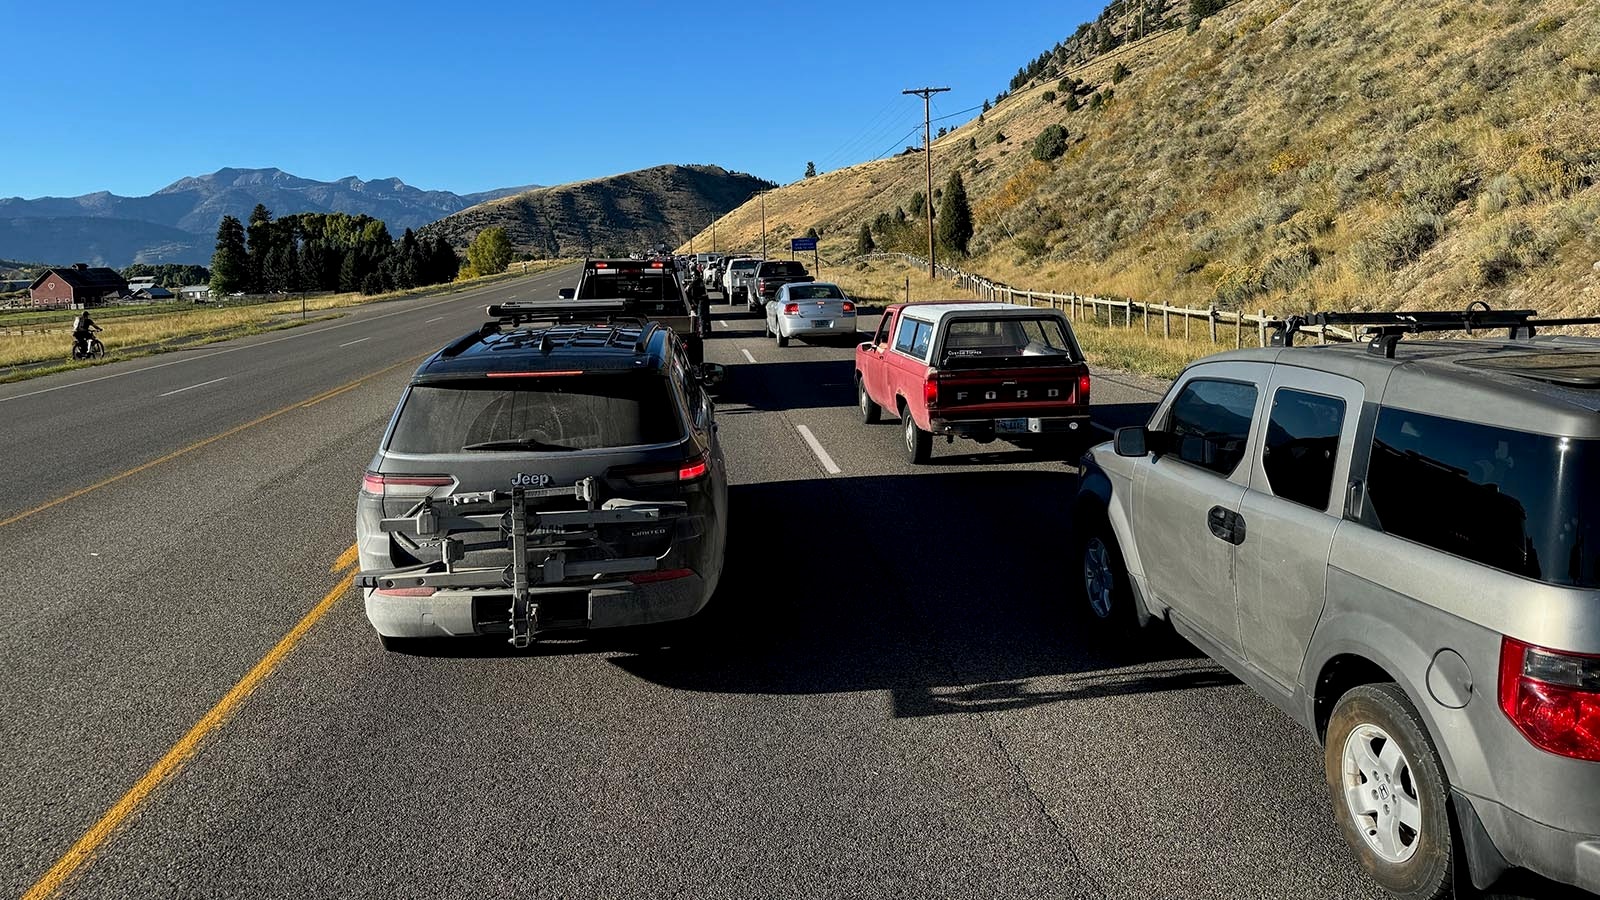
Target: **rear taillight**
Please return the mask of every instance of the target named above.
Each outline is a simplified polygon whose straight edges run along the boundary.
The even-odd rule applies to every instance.
[[[680,568],[640,573],[628,576],[628,580],[635,584],[647,584],[680,579],[692,576],[694,572],[690,569]]]
[[[369,471],[364,474],[362,485],[362,492],[374,497],[419,498],[431,495],[438,488],[454,485],[454,479],[449,476],[429,475],[387,475]]]
[[[636,486],[646,486],[688,482],[704,477],[708,471],[708,465],[704,457],[700,456],[686,461],[661,464],[649,464],[617,467],[610,470],[608,476]]]
[[[845,313],[853,313],[855,310],[854,302],[846,301],[842,303],[841,310]]]
[[[930,374],[924,384],[924,401],[926,406],[931,407],[935,406],[938,402],[939,388],[936,376]]]
[[[1515,727],[1535,746],[1560,756],[1600,762],[1600,656],[1568,653],[1541,648],[1507,637],[1502,639],[1499,680],[1499,705]]]
[[[1076,401],[1080,404],[1084,404],[1089,403],[1091,387],[1091,377],[1087,373],[1079,377],[1077,384],[1077,392]]]
[[[799,315],[799,307],[797,303],[789,303],[784,306],[783,311],[785,315]]]

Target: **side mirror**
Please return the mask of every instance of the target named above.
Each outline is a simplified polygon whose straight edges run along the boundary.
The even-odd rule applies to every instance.
[[[562,300],[570,300],[575,298],[575,288],[568,288],[561,288],[558,292],[558,298]]]
[[[708,388],[715,387],[721,384],[725,377],[725,368],[722,364],[710,363],[702,363],[695,372],[696,379],[702,386]]]
[[[1120,456],[1136,458],[1148,455],[1149,433],[1145,426],[1133,426],[1118,428],[1114,434],[1114,446],[1116,454]]]

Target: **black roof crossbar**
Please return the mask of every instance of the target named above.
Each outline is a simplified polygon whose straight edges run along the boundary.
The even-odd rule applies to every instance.
[[[1394,358],[1396,345],[1405,334],[1464,331],[1471,335],[1478,331],[1505,328],[1511,340],[1531,338],[1542,328],[1582,325],[1600,325],[1600,317],[1538,319],[1536,310],[1495,310],[1482,301],[1475,301],[1465,309],[1458,311],[1331,312],[1294,315],[1268,324],[1274,331],[1271,341],[1272,346],[1293,346],[1294,334],[1308,326],[1342,326],[1371,336],[1368,351],[1388,358]]]

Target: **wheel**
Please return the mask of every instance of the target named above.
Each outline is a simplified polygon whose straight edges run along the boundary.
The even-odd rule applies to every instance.
[[[1325,774],[1336,819],[1362,867],[1384,890],[1407,900],[1439,900],[1452,891],[1455,840],[1450,819],[1447,781],[1436,749],[1418,712],[1397,684],[1383,683],[1358,686],[1340,697],[1330,719],[1325,746]]]
[[[869,425],[879,423],[881,416],[881,409],[877,403],[871,399],[864,385],[864,380],[858,375],[856,380],[858,399],[858,405],[863,423]]]
[[[1111,637],[1125,638],[1134,631],[1137,619],[1125,564],[1119,545],[1106,519],[1098,510],[1085,509],[1080,511],[1074,525],[1078,590],[1089,619],[1094,626]]]
[[[902,405],[900,410],[903,432],[903,443],[906,459],[914,465],[927,463],[931,455],[932,443],[932,435],[917,426],[908,408]]]
[[[105,350],[103,343],[96,339],[91,341],[90,350],[89,355],[93,358],[103,358]]]
[[[781,333],[781,324],[773,332],[777,346],[781,348],[786,347],[789,345],[790,338]]]

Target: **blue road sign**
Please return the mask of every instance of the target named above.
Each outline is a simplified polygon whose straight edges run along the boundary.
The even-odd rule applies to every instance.
[[[791,251],[813,251],[817,249],[817,238],[792,238],[790,242],[791,246]]]

